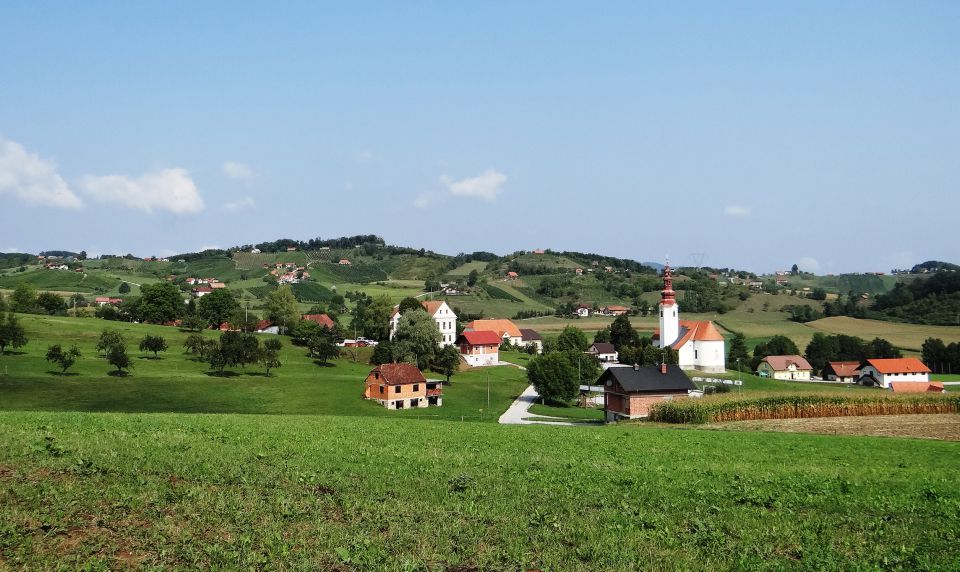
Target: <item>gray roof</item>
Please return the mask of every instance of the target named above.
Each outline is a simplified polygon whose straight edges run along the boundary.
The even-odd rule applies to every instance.
[[[599,342],[591,344],[591,349],[595,349],[597,354],[611,354],[616,353],[615,346],[611,343]]]
[[[538,332],[532,329],[525,329],[521,328],[520,330],[523,341],[529,341],[542,340],[542,338]]]
[[[678,365],[668,365],[666,373],[661,373],[659,366],[642,366],[638,368],[630,367],[612,367],[605,370],[598,380],[597,385],[605,385],[606,381],[611,378],[615,379],[625,391],[633,392],[682,391],[698,389]]]

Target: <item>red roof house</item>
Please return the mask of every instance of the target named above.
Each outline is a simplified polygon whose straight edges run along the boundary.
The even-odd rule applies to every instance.
[[[457,339],[455,343],[459,348],[461,356],[470,366],[495,365],[499,362],[499,349],[502,339],[497,332],[486,330],[478,331],[464,331]]]
[[[329,329],[333,329],[335,325],[334,321],[326,314],[308,314],[306,315],[302,315],[301,319],[306,321],[310,321],[318,324]]]

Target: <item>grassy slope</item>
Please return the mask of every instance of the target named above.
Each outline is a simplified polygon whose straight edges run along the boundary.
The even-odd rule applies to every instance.
[[[516,570],[833,569],[950,569],[957,563],[960,496],[954,478],[960,466],[960,444],[896,439],[615,427],[535,427],[328,417],[0,413],[0,567],[35,569],[57,567],[103,569],[129,566],[198,569]]]
[[[829,317],[806,324],[816,330],[832,334],[841,333],[858,336],[868,340],[877,337],[883,337],[898,347],[915,351],[919,351],[925,339],[929,337],[941,338],[945,343],[960,342],[960,328],[951,326],[939,326],[908,324],[873,320],[864,320],[846,317]]]
[[[308,358],[302,348],[290,345],[288,338],[283,338],[282,367],[266,378],[258,366],[250,366],[231,377],[209,376],[207,364],[192,360],[181,352],[182,344],[187,335],[174,328],[110,322],[91,318],[86,319],[22,315],[21,319],[31,340],[21,355],[0,356],[0,410],[32,410],[239,413],[290,413],[340,415],[397,415],[405,417],[435,416],[451,419],[469,418],[493,421],[526,386],[524,372],[512,367],[479,368],[455,375],[446,389],[443,407],[395,412],[391,412],[360,397],[364,380],[371,367],[364,362],[354,363],[345,358],[335,361],[333,366],[321,367]],[[131,375],[122,379],[108,376],[111,367],[96,355],[94,347],[101,330],[108,327],[122,330],[136,364]],[[54,343],[78,344],[84,357],[64,376],[56,375],[55,370],[43,357],[47,346]],[[171,349],[158,360],[144,359],[136,347],[141,337],[147,333],[165,336]],[[490,377],[492,414],[486,410],[487,381]],[[212,338],[218,333],[206,332]]]

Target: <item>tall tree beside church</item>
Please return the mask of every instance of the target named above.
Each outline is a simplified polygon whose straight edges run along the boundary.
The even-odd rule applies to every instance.
[[[626,315],[619,315],[610,326],[610,342],[618,349],[622,347],[635,346],[639,346],[639,335],[633,327],[629,319]]]
[[[748,352],[745,335],[737,331],[732,338],[728,352],[728,357],[727,362],[728,366],[733,366],[739,363],[742,367],[748,365],[750,357]]]

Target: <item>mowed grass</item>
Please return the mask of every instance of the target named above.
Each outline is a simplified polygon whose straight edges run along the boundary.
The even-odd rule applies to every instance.
[[[858,319],[846,317],[829,317],[806,324],[816,330],[832,334],[840,333],[857,336],[868,340],[878,337],[886,339],[895,346],[900,348],[919,352],[924,341],[930,337],[942,339],[945,343],[960,342],[960,327],[952,326],[941,326],[910,324],[873,320]]]
[[[912,570],[954,569],[960,555],[958,544],[960,443],[898,439],[620,427],[545,427],[338,417],[0,412],[0,556],[4,567],[16,569],[110,569],[129,568],[337,570],[739,570],[751,569]]]
[[[373,402],[361,399],[365,377],[373,366],[367,364],[369,350],[358,351],[356,364],[349,353],[325,366],[316,364],[301,347],[293,346],[283,336],[282,365],[267,377],[258,365],[232,369],[225,377],[211,375],[208,365],[182,353],[182,345],[188,334],[169,327],[110,322],[93,318],[47,317],[20,315],[30,341],[19,356],[10,354],[0,357],[0,410],[106,411],[133,412],[245,413],[390,416],[493,421],[527,385],[524,372],[511,366],[476,368],[454,375],[451,385],[444,388],[444,406],[391,412]],[[104,328],[118,329],[127,339],[128,351],[136,363],[129,376],[116,378],[107,374],[113,369],[95,351],[96,340]],[[77,344],[84,356],[64,375],[43,359],[48,344]],[[136,349],[142,336],[148,334],[164,336],[171,349],[156,360]],[[209,330],[205,335],[214,339],[220,334]],[[486,404],[489,378],[490,406]],[[426,372],[427,377],[440,378],[438,374]]]

